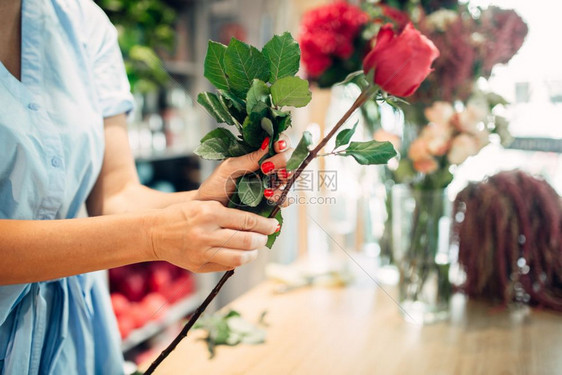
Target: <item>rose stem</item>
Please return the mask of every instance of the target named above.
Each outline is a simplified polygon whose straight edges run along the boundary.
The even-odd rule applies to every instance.
[[[317,155],[320,151],[335,134],[339,129],[360,106],[376,92],[376,88],[370,85],[356,100],[350,108],[332,129],[318,144],[309,154],[301,164],[290,179],[289,179],[283,192],[279,198],[275,207],[269,216],[271,219],[279,212],[281,203],[285,200],[290,188],[302,172]],[[163,350],[156,360],[150,366],[145,373],[145,375],[150,375],[176,347],[179,343],[188,333],[203,312],[217,295],[222,287],[230,277],[234,274],[234,270],[228,270],[222,277],[204,301],[195,311],[180,333],[176,337],[167,348]]]

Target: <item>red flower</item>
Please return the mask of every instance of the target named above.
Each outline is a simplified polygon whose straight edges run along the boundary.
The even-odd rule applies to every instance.
[[[368,15],[359,8],[345,2],[338,2],[316,8],[304,14],[302,21],[302,29],[300,39],[300,43],[302,54],[302,60],[305,70],[311,78],[317,78],[329,68],[335,58],[348,59],[354,52],[353,42],[360,32],[362,26],[369,20]]]
[[[439,55],[439,51],[432,42],[417,30],[409,23],[399,35],[395,34],[390,24],[384,25],[378,33],[376,43],[373,49],[366,57],[363,62],[365,73],[375,69],[374,82],[387,92],[396,96],[406,97],[413,94],[431,71],[431,64]]]
[[[406,26],[410,22],[411,22],[409,17],[406,13],[399,10],[391,6],[385,4],[381,4],[380,6],[382,10],[382,14],[386,17],[393,21],[401,29]]]

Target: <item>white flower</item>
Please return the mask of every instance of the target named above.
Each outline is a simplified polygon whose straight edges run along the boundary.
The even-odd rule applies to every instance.
[[[446,9],[441,9],[432,13],[426,18],[429,25],[434,27],[434,29],[441,31],[445,31],[447,25],[457,20],[458,16],[459,16],[457,12],[452,10]]]

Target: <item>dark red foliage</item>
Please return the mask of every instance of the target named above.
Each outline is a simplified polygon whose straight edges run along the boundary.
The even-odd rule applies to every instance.
[[[562,311],[562,200],[550,185],[546,182],[519,171],[499,173],[483,182],[470,184],[457,196],[454,206],[456,220],[455,225],[455,234],[459,242],[459,262],[466,272],[467,278],[463,287],[468,296],[507,303],[515,300]]]
[[[482,73],[485,77],[489,77],[495,64],[505,64],[512,58],[522,45],[528,32],[528,26],[516,12],[512,10],[507,10],[496,7],[490,7],[483,12],[480,20],[481,24],[481,32],[485,37],[485,41],[481,47],[481,55],[483,56],[482,67]]]

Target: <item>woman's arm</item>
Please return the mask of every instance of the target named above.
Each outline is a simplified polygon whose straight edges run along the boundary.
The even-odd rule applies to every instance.
[[[39,221],[35,220],[0,220],[0,255],[0,285],[41,281],[138,262],[152,260],[154,256],[150,246],[149,233],[142,217],[137,215],[120,215],[116,216],[80,219]]]
[[[257,257],[257,249],[265,245],[268,235],[276,231],[277,221],[239,210],[227,208],[215,201],[193,201],[174,205],[164,209],[148,211],[142,214],[122,214],[88,218],[44,221],[0,220],[0,285],[41,281],[144,261],[164,260],[195,272],[213,272],[231,269],[251,261]]]
[[[95,185],[87,201],[87,208],[90,216],[95,216],[131,212],[140,212],[149,209],[163,208],[177,203],[186,202],[194,198],[195,192],[164,193],[151,189],[140,184],[128,140],[126,118],[123,114],[104,119],[105,137],[105,151],[102,169]]]
[[[229,159],[220,164],[209,179],[205,181],[197,191],[170,193],[160,192],[146,187],[140,184],[129,145],[128,140],[126,119],[125,114],[105,118],[105,139],[106,149],[101,173],[87,202],[88,213],[92,216],[131,212],[141,212],[148,209],[163,208],[175,204],[189,201],[193,199],[206,200],[216,200],[226,205],[229,196],[234,191],[236,178],[246,173],[256,171],[259,167],[258,161],[267,153],[268,149],[264,148],[243,156]],[[275,143],[274,147],[277,154],[267,159],[262,163],[273,162],[273,169],[270,173],[281,172],[277,175],[281,181],[287,180],[288,175],[284,168],[291,154],[289,138],[283,136]],[[274,200],[280,194],[277,190],[275,195],[269,199]]]
[[[90,215],[106,215],[90,218],[46,221],[0,220],[0,285],[41,281],[139,262],[155,260],[164,260],[195,272],[214,272],[235,268],[256,258],[258,249],[266,244],[267,236],[277,229],[278,221],[224,206],[231,184],[232,178],[258,168],[258,161],[267,150],[261,150],[243,157],[231,159],[221,165],[199,191],[168,194],[145,188],[139,182],[127,139],[125,115],[105,119],[106,149],[102,171],[87,203]],[[284,167],[289,153],[281,152],[289,149],[285,140],[285,147],[274,146],[279,153],[267,160]]]

